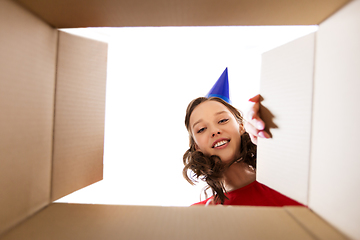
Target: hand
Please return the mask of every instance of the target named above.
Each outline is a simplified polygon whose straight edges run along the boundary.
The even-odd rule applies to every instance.
[[[259,109],[260,107],[260,96],[259,94],[248,100],[254,103],[252,107],[249,111],[247,115],[247,119],[245,122],[244,126],[246,130],[250,136],[252,142],[256,145],[257,145],[257,141],[258,137],[264,138],[268,138],[272,137],[265,131],[264,132],[265,126],[265,124],[260,117]]]

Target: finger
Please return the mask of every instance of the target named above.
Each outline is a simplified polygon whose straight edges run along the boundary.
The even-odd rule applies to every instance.
[[[260,130],[264,130],[265,126],[265,124],[263,120],[257,115],[254,115],[254,118],[250,121],[250,125],[251,123],[256,129]]]
[[[259,131],[259,130],[250,123],[246,121],[244,124],[245,129],[248,134],[249,132],[249,135],[252,135],[257,136]]]
[[[265,131],[261,130],[260,130],[256,127],[250,122],[245,122],[244,126],[246,131],[250,136],[251,137],[253,136],[257,138],[257,137],[266,138],[271,138],[271,135]]]
[[[260,100],[260,94],[257,94],[257,95],[249,99],[250,102],[259,102]]]
[[[254,103],[256,104],[253,104],[248,113],[248,115],[247,115],[249,120],[251,120],[258,116],[260,105],[259,103]]]
[[[253,144],[257,145],[257,137],[253,135],[251,135],[249,134],[251,140]]]
[[[258,134],[259,137],[266,138],[271,138],[271,135],[265,131],[259,131]]]

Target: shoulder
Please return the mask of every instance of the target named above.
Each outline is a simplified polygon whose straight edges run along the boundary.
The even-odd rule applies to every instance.
[[[257,186],[265,197],[276,206],[304,206],[304,205],[285,195],[265,185],[261,183],[256,183],[258,184]]]

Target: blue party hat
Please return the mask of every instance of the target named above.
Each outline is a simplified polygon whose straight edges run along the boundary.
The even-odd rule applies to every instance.
[[[221,75],[209,92],[206,96],[207,97],[216,97],[220,98],[229,103],[230,103],[229,90],[228,73],[228,69],[226,68]]]

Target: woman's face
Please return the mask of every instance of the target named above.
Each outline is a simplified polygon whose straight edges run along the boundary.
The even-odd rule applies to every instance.
[[[205,101],[197,106],[193,111],[190,117],[190,130],[196,145],[196,149],[202,152],[205,156],[218,155],[223,162],[231,161],[240,158],[240,143],[241,139],[240,137],[243,132],[243,128],[236,120],[233,114],[229,111],[227,107],[221,103],[216,101]]]

